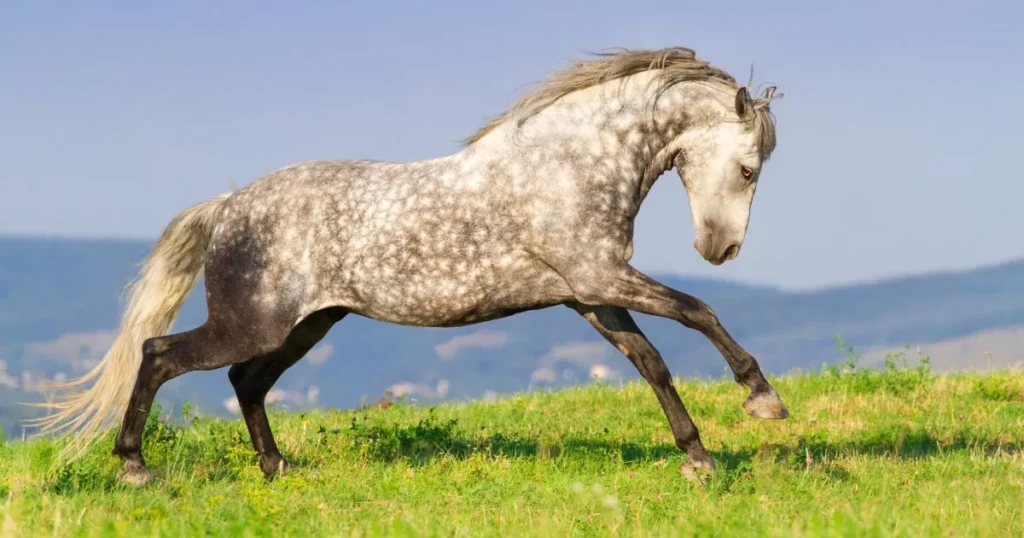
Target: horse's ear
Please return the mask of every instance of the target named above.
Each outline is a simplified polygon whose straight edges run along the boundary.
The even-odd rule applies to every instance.
[[[753,102],[747,88],[741,87],[737,92],[735,99],[735,107],[737,115],[742,119],[747,119],[753,112]]]

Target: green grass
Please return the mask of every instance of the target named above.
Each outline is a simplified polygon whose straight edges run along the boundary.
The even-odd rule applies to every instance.
[[[719,468],[706,485],[690,483],[677,472],[683,456],[676,451],[666,422],[650,388],[640,383],[525,394],[497,401],[444,405],[432,409],[405,405],[354,411],[320,411],[303,415],[276,414],[271,417],[281,449],[295,466],[289,475],[267,483],[259,472],[242,422],[199,418],[161,422],[155,413],[147,426],[146,457],[158,480],[142,490],[116,484],[118,461],[110,455],[111,435],[68,469],[47,471],[57,446],[50,442],[9,443],[0,447],[0,536],[606,536],[1020,536],[1024,531],[1024,376],[1019,372],[933,376],[926,368],[906,368],[891,362],[883,371],[860,371],[848,364],[819,373],[772,380],[793,414],[788,421],[757,421],[740,411],[745,390],[730,382],[678,382],[678,388]]]

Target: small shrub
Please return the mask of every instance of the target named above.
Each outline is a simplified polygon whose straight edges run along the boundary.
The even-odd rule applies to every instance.
[[[392,461],[405,457],[409,457],[415,460],[423,460],[442,453],[454,451],[459,452],[468,452],[466,440],[459,437],[456,431],[457,420],[453,419],[445,422],[438,422],[432,412],[426,417],[422,419],[413,427],[403,427],[398,425],[382,426],[370,426],[353,418],[350,432],[359,445],[361,453],[373,459]]]
[[[841,337],[837,336],[837,346],[840,351],[846,351],[847,355],[844,359],[835,365],[824,367],[822,373],[838,389],[843,389],[856,394],[868,394],[880,392],[892,395],[906,395],[934,381],[934,376],[930,366],[930,357],[920,356],[917,366],[911,366],[908,362],[904,351],[887,354],[882,369],[861,368],[859,364],[860,356],[852,345],[848,345]]]
[[[1009,382],[1006,378],[993,375],[979,378],[974,383],[974,390],[978,395],[987,400],[1004,402],[1017,401],[1024,399],[1020,389]]]

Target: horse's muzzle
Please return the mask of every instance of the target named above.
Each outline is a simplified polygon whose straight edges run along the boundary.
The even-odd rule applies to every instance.
[[[695,240],[694,247],[703,258],[713,265],[718,266],[736,258],[739,254],[742,245],[738,242],[723,240],[720,238],[716,241],[713,235],[708,234]]]

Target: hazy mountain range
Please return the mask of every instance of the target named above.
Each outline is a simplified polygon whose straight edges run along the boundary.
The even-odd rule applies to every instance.
[[[1009,364],[1020,360],[1023,337],[1014,327],[1024,325],[1024,260],[962,272],[921,275],[809,292],[793,292],[699,278],[656,275],[662,282],[701,298],[716,310],[727,329],[774,374],[796,369],[817,369],[844,356],[836,348],[836,334],[865,351],[865,359],[874,363],[890,348],[935,344],[944,354],[938,366],[948,368]],[[499,393],[588,381],[593,376],[615,379],[636,377],[633,368],[585,322],[566,308],[554,308],[460,329],[430,329],[392,326],[353,316],[338,324],[323,342],[281,379],[273,396],[283,405],[346,407],[374,401],[389,389],[425,401],[440,398],[473,398]],[[32,387],[39,379],[81,375],[102,356],[116,326],[124,290],[151,244],[138,241],[0,237],[0,426],[12,436],[22,433],[16,418],[29,410],[15,403],[40,399]],[[638,321],[677,375],[720,376],[726,372],[725,362],[702,336],[666,320],[637,315]],[[233,397],[225,370],[191,373],[168,384],[157,397],[162,403],[193,401],[203,413],[229,414]],[[197,326],[205,317],[201,286],[186,303],[176,329]],[[978,335],[992,335],[993,350],[977,342]]]

